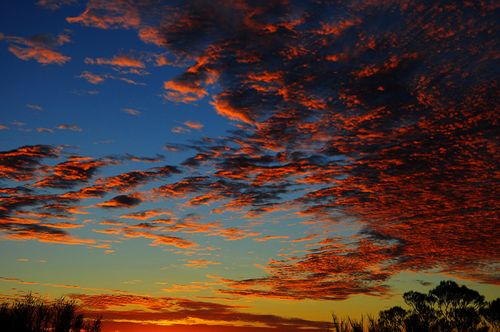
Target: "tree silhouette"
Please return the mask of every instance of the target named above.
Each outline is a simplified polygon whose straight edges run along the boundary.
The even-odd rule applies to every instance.
[[[41,299],[29,294],[23,298],[10,303],[2,303],[0,306],[0,330],[4,332],[79,332],[83,331],[88,332],[100,332],[101,328],[100,318],[93,320],[86,319],[83,315],[76,312],[77,307],[74,301],[70,301],[62,298],[52,303],[46,303]]]
[[[486,302],[483,296],[476,291],[460,285],[453,281],[441,281],[439,285],[432,289],[426,294],[414,291],[410,291],[403,294],[404,301],[409,308],[407,309],[397,306],[379,312],[378,319],[369,318],[367,323],[363,328],[363,319],[357,321],[350,318],[343,321],[334,316],[333,332],[349,332],[362,331],[379,332],[477,332],[500,331],[500,299],[496,299],[490,303]]]
[[[398,306],[396,306],[386,310],[379,312],[378,327],[379,331],[385,332],[400,331],[404,329],[405,316],[407,315],[407,311],[402,308]]]

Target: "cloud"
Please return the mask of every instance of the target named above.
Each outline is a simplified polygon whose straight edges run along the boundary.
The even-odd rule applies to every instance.
[[[140,185],[145,184],[152,181],[168,177],[174,174],[181,173],[177,167],[171,166],[165,165],[167,166],[153,168],[143,171],[132,171],[120,174],[119,175],[110,177],[97,179],[95,183],[106,187],[111,190],[127,191],[136,187]]]
[[[163,47],[185,67],[179,75],[163,83],[165,98],[180,102],[197,102],[206,97],[219,115],[235,122],[235,129],[215,138],[206,138],[184,145],[167,145],[168,149],[191,153],[178,169],[187,170],[182,179],[160,185],[144,193],[130,193],[138,186],[174,173],[157,169],[127,171],[117,176],[99,179],[87,187],[58,196],[31,194],[32,187],[5,190],[2,207],[10,213],[49,201],[54,211],[64,209],[83,197],[101,198],[110,191],[120,191],[120,195],[96,205],[103,207],[134,207],[146,198],[183,200],[183,207],[209,206],[212,214],[232,213],[252,218],[289,209],[319,236],[310,235],[291,240],[295,246],[306,246],[300,255],[286,255],[269,261],[264,277],[238,280],[224,279],[220,291],[230,295],[268,298],[340,300],[356,294],[387,295],[387,280],[402,271],[436,271],[490,283],[499,283],[495,268],[499,260],[496,200],[498,196],[497,127],[496,96],[495,57],[491,49],[496,39],[494,10],[482,2],[472,7],[458,2],[445,8],[430,2],[417,4],[348,2],[322,3],[191,1],[158,12],[148,1],[90,1],[81,15],[67,21],[102,28],[135,28],[144,41]],[[188,249],[198,244],[163,232],[200,233],[235,241],[250,238],[265,241],[284,234],[271,235],[240,227],[223,228],[220,223],[170,219],[163,224],[150,222],[102,231],[110,234],[151,239],[152,244]],[[2,177],[14,181],[38,180],[49,170],[40,161],[52,155],[41,147],[25,147],[1,153]],[[11,219],[4,228],[18,236],[36,234],[42,239],[67,236],[60,228],[38,225],[34,228],[28,218]],[[12,47],[53,49],[58,44],[5,37]],[[353,231],[337,237],[340,225]],[[99,60],[112,65],[114,58]],[[130,80],[123,77],[108,76],[104,78]],[[175,131],[191,128],[186,124]]]
[[[141,203],[142,200],[138,197],[136,197],[129,195],[119,195],[114,197],[110,200],[98,204],[95,206],[106,208],[129,208],[137,205]]]
[[[74,124],[59,124],[57,127],[57,129],[64,130],[68,130],[77,132],[81,132],[83,130],[80,127]]]
[[[163,210],[144,210],[146,211],[142,211],[130,214],[121,215],[119,218],[128,219],[147,220],[156,217],[165,215],[170,216],[173,214],[169,211]]]
[[[198,268],[208,268],[210,264],[211,265],[217,265],[221,264],[220,262],[212,261],[201,259],[199,260],[187,260],[184,266]]]
[[[177,328],[181,325],[185,326],[189,329],[202,329],[213,328],[217,330],[222,330],[233,327],[235,331],[265,331],[271,329],[281,332],[297,332],[305,329],[313,331],[324,331],[325,322],[305,320],[296,318],[286,318],[277,316],[247,313],[240,311],[240,307],[236,306],[171,297],[153,297],[144,295],[126,294],[101,294],[95,295],[71,294],[70,297],[78,301],[90,313],[102,313],[106,315],[109,325],[125,320],[129,322],[130,329],[136,328],[136,324],[148,324],[153,328],[166,327],[171,326]],[[126,305],[134,305],[140,309],[132,311],[126,309]],[[126,324],[112,326],[120,326],[120,330],[127,326]]]
[[[0,179],[5,178],[18,181],[24,181],[32,179],[36,172],[40,171],[42,166],[40,162],[42,159],[49,158],[56,158],[58,155],[58,149],[47,145],[34,145],[32,146],[24,146],[13,150],[0,152]]]
[[[266,242],[272,240],[284,239],[288,239],[289,237],[290,236],[280,235],[267,235],[262,237],[256,238],[254,238],[254,241],[259,242]]]
[[[0,226],[0,231],[8,233],[2,237],[9,240],[34,240],[45,243],[50,243],[72,245],[91,245],[96,243],[96,241],[91,239],[83,239],[73,236],[66,232],[58,228],[34,224],[27,224],[21,219],[6,218],[1,221]]]
[[[500,256],[497,250],[492,197],[498,196],[493,179],[496,173],[494,110],[495,82],[490,70],[495,60],[488,45],[493,44],[495,19],[487,5],[481,4],[473,8],[457,3],[443,11],[431,2],[421,5],[341,3],[293,4],[272,1],[267,4],[187,1],[173,11],[166,10],[157,26],[148,25],[144,40],[166,48],[173,54],[193,60],[182,74],[164,83],[166,99],[193,103],[208,96],[211,86],[216,87],[211,103],[219,115],[238,122],[238,127],[224,139],[201,141],[192,149],[196,154],[184,161],[184,166],[213,168],[209,177],[189,177],[157,188],[154,192],[164,198],[189,197],[191,206],[221,202],[223,209],[249,210],[253,213],[265,213],[282,205],[299,207],[298,214],[312,224],[333,229],[340,215],[358,225],[358,238],[338,241],[343,250],[329,244],[323,253],[311,252],[299,263],[285,260],[270,262],[268,277],[233,282],[239,295],[259,295],[272,297],[337,299],[360,293],[383,294],[385,281],[400,271],[440,270],[494,283],[491,266]],[[146,16],[147,6],[142,2],[132,10]],[[102,9],[101,18],[113,13]],[[358,280],[346,277],[347,273],[358,276]]]
[[[123,112],[133,116],[137,116],[141,114],[141,112],[135,109],[131,108],[125,108],[121,110],[123,111]]]
[[[194,121],[185,121],[184,124],[187,127],[193,129],[200,130],[205,126],[202,123]]]
[[[41,105],[35,104],[26,104],[26,108],[27,107],[34,110],[39,111],[43,111],[43,107]]]
[[[138,59],[125,55],[117,55],[110,59],[102,58],[94,58],[96,59],[89,58],[85,58],[85,64],[104,65],[110,65],[120,67],[144,68],[145,68],[144,62]]]
[[[158,154],[157,153],[155,157],[141,157],[129,154],[126,154],[124,158],[135,162],[150,163],[154,163],[161,162],[165,160],[165,156]],[[169,166],[172,167],[172,172],[174,172],[174,168],[173,166]]]
[[[54,131],[54,130],[50,128],[46,128],[40,127],[35,129],[37,130],[36,131],[40,133],[53,133]]]
[[[51,64],[57,64],[61,65],[69,61],[71,58],[54,50],[70,41],[70,35],[63,33],[56,36],[53,36],[49,34],[41,35],[36,35],[30,38],[26,38],[14,36],[5,36],[4,39],[11,45],[8,47],[9,51],[22,60],[34,60],[44,65]]]
[[[139,14],[135,6],[128,1],[124,0],[110,1],[108,2],[96,0],[92,0],[88,2],[86,10],[80,15],[76,17],[68,17],[66,20],[70,23],[78,23],[87,26],[91,26],[103,29],[128,28],[138,27],[141,22]]]
[[[38,0],[36,4],[44,8],[52,10],[57,10],[64,6],[73,5],[78,4],[78,0]]]
[[[145,85],[145,83],[138,82],[132,79],[125,77],[117,76],[110,74],[104,74],[100,75],[87,71],[83,71],[78,77],[86,80],[90,83],[95,85],[98,84],[102,83],[106,80],[108,79],[121,81],[131,85]]]
[[[184,127],[178,126],[171,128],[171,132],[177,134],[181,134],[190,132],[190,130]]]
[[[86,79],[89,83],[93,84],[97,84],[102,83],[105,79],[104,77],[87,71],[85,71],[81,73],[82,74],[78,77]]]
[[[86,157],[75,156],[68,158],[68,160],[53,167],[52,172],[53,174],[48,176],[33,184],[34,187],[47,188],[45,187],[56,188],[64,188],[69,189],[74,187],[79,184],[88,182],[95,174],[99,168],[109,163],[109,161],[101,160],[96,160]]]

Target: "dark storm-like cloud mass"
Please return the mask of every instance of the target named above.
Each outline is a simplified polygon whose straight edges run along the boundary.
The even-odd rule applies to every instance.
[[[236,295],[296,299],[343,299],[354,294],[385,294],[388,290],[384,283],[399,272],[433,270],[498,284],[499,241],[497,201],[499,197],[497,87],[496,63],[498,6],[494,2],[368,1],[181,1],[119,1],[90,1],[82,15],[66,19],[71,23],[107,29],[136,29],[141,40],[167,49],[186,69],[180,75],[163,83],[165,99],[190,103],[208,97],[216,113],[235,122],[237,129],[217,139],[206,138],[190,145],[169,145],[167,150],[194,151],[178,168],[190,174],[174,182],[160,183],[145,194],[131,193],[138,186],[178,172],[171,169],[153,169],[127,172],[63,194],[62,198],[73,200],[94,197],[117,191],[121,194],[96,205],[102,207],[131,207],[150,195],[156,199],[185,199],[188,206],[219,204],[211,212],[238,211],[252,217],[293,207],[310,224],[326,229],[326,239],[314,239],[305,255],[270,260],[265,277],[242,280],[222,280],[226,287],[221,291]],[[18,160],[18,150],[6,152],[4,178],[29,181],[40,167],[37,155]],[[360,231],[352,235],[334,233],[341,218],[359,225]],[[66,181],[55,165],[55,173],[42,180],[60,189]],[[177,243],[179,238],[128,232],[132,236],[150,237],[167,244]],[[15,208],[34,203],[24,193],[18,202],[8,203]],[[234,228],[221,233],[236,240],[240,231]],[[94,173],[83,172],[85,184]],[[99,78],[86,75],[90,82],[99,83]],[[11,164],[18,162],[22,165],[17,173]]]
[[[143,39],[168,48],[174,55],[192,59],[193,63],[183,74],[165,83],[165,98],[187,102],[206,97],[210,86],[215,83],[220,91],[211,101],[219,115],[241,122],[240,129],[219,146],[213,142],[199,142],[197,155],[185,161],[186,166],[212,165],[215,170],[211,178],[190,178],[158,188],[158,192],[165,196],[202,192],[191,204],[207,203],[222,199],[227,200],[226,206],[248,207],[257,211],[282,203],[282,194],[293,191],[302,194],[292,202],[302,206],[302,214],[313,219],[327,218],[338,212],[356,217],[364,227],[358,238],[335,245],[320,246],[309,254],[291,261],[273,261],[270,265],[271,275],[265,278],[234,282],[230,291],[242,294],[264,294],[280,297],[342,298],[358,292],[381,293],[383,282],[399,271],[436,269],[495,283],[493,266],[500,256],[497,225],[498,173],[497,160],[498,122],[496,114],[497,80],[493,71],[497,44],[495,24],[498,8],[492,3],[386,1],[364,2],[330,1],[301,2],[267,1],[187,1],[164,13],[160,18],[148,15],[148,2],[142,2],[133,8],[122,5],[119,17],[135,16],[135,27],[149,36]],[[85,23],[106,28],[107,12],[98,13],[93,3],[80,19]],[[113,7],[114,23],[118,25],[117,10]]]

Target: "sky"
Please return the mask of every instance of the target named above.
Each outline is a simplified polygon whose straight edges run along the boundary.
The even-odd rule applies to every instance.
[[[458,281],[492,299],[499,296],[500,228],[498,222],[498,69],[497,4],[493,1],[355,1],[89,0],[0,1],[0,286],[0,299],[9,300],[30,292],[51,299],[63,296],[76,301],[89,317],[103,315],[103,331],[324,331],[333,313],[356,316],[403,304],[400,296],[407,290],[427,291],[445,278]]]

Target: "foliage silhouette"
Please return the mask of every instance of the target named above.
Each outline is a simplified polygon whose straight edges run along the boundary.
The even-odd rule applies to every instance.
[[[426,294],[414,291],[410,291],[403,294],[404,301],[409,308],[407,309],[397,306],[379,312],[378,318],[368,317],[367,321],[348,318],[343,321],[333,314],[333,323],[330,331],[335,332],[444,332],[500,332],[500,298],[496,299],[490,303],[486,302],[484,297],[476,291],[460,285],[453,281],[441,281],[440,284]]]
[[[46,303],[41,299],[28,293],[24,298],[11,302],[5,302],[0,305],[0,330],[4,332],[83,332],[101,332],[101,319],[91,320],[85,319],[84,315],[76,313],[77,307],[74,301],[70,301],[62,298],[52,303]]]

